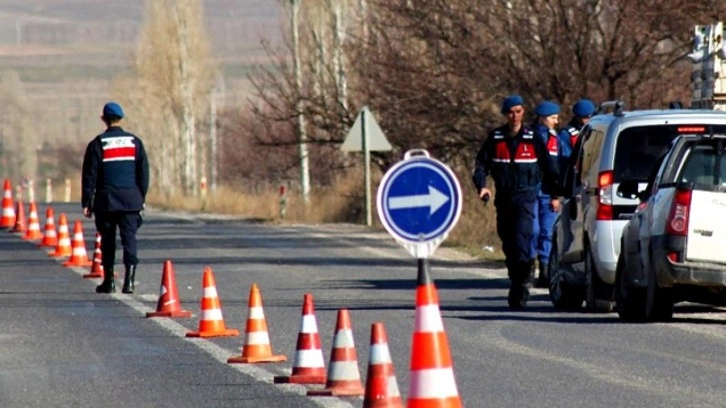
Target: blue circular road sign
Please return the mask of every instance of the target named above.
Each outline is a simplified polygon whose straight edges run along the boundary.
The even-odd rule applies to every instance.
[[[396,238],[416,244],[424,243],[445,237],[457,222],[461,212],[461,189],[457,178],[451,169],[439,161],[429,158],[427,152],[424,156],[413,156],[409,154],[416,151],[408,152],[405,159],[392,167],[383,177],[377,194],[377,206],[380,219],[387,231]]]

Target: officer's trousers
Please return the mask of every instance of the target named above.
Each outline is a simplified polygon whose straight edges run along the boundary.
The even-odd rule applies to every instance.
[[[552,242],[554,223],[558,214],[552,210],[551,203],[551,196],[539,193],[538,192],[535,202],[533,233],[530,253],[532,258],[537,258],[541,264],[545,264],[549,262],[550,253],[552,248]]]
[[[95,225],[101,236],[102,266],[107,270],[113,270],[115,260],[116,242],[116,230],[118,226],[120,233],[121,243],[123,250],[123,261],[124,265],[138,265],[137,250],[136,233],[142,222],[142,218],[139,212],[97,212],[95,215]]]
[[[536,197],[536,192],[532,190],[510,194],[497,193],[495,201],[497,212],[497,232],[501,241],[509,276],[513,284],[519,284],[524,283],[530,279],[531,253],[532,232],[534,223],[534,213]]]

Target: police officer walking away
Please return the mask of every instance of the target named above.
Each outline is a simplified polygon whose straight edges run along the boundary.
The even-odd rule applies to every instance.
[[[551,196],[542,192],[538,187],[534,216],[535,216],[531,252],[533,258],[537,257],[539,273],[535,285],[542,288],[549,286],[549,261],[552,245],[553,229],[557,213],[553,211],[550,204]],[[549,156],[554,166],[558,166],[558,135],[556,129],[560,109],[559,105],[551,101],[544,101],[535,108],[537,119],[533,126],[535,137],[541,139],[546,145]]]
[[[136,270],[138,262],[137,253],[136,232],[143,222],[140,213],[143,210],[149,183],[149,174],[148,161],[143,142],[136,136],[124,130],[119,126],[124,113],[120,105],[114,102],[109,102],[104,105],[101,118],[106,126],[105,132],[97,136],[88,144],[83,161],[82,176],[82,206],[84,215],[89,218],[95,213],[95,225],[101,236],[102,263],[104,271],[104,278],[102,283],[95,288],[97,293],[115,293],[114,270],[116,243],[116,228],[120,230],[121,243],[123,248],[123,261],[125,268],[125,274],[122,293],[133,293]]]
[[[523,99],[518,95],[511,95],[504,100],[501,107],[501,113],[507,117],[507,124],[491,131],[488,135],[477,155],[473,177],[473,181],[480,198],[486,202],[493,195],[486,183],[487,176],[492,175],[497,192],[494,203],[497,211],[497,232],[501,240],[508,274],[511,284],[508,295],[508,305],[513,308],[526,307],[534,275],[534,261],[531,257],[531,244],[537,186],[541,183],[543,192],[554,197],[559,195],[558,170],[550,158],[545,144],[541,139],[535,138],[532,129],[523,125],[524,112]],[[558,199],[553,198],[550,203],[554,211],[559,211],[560,204]]]

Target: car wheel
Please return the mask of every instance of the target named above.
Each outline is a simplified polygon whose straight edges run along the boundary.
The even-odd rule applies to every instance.
[[[566,279],[564,271],[560,267],[560,262],[556,231],[553,236],[552,248],[550,254],[548,266],[549,268],[548,276],[549,280],[549,292],[550,298],[555,308],[562,310],[576,310],[580,308],[584,299],[584,295],[581,287],[569,284]]]
[[[672,320],[673,314],[673,292],[671,288],[660,288],[657,283],[656,271],[651,260],[649,267],[646,307],[646,321],[663,322]]]
[[[646,312],[647,292],[646,288],[630,287],[627,283],[625,276],[625,262],[622,250],[617,263],[616,271],[615,294],[616,309],[621,320],[629,322],[642,322],[646,321]]]
[[[585,301],[587,310],[594,313],[607,313],[613,311],[613,287],[603,282],[597,274],[589,245],[585,245],[584,250],[585,254],[584,265],[585,271],[586,291]]]

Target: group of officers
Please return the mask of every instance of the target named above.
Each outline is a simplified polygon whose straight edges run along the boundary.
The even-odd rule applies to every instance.
[[[524,125],[525,111],[523,98],[516,94],[505,98],[501,106],[501,114],[507,118],[507,124],[496,128],[489,133],[477,155],[472,179],[480,199],[487,203],[493,195],[487,184],[487,175],[493,179],[497,191],[493,201],[496,208],[497,232],[501,240],[509,279],[511,283],[508,295],[508,303],[511,308],[521,308],[526,306],[532,286],[548,287],[548,274],[554,222],[560,209],[563,183],[560,175],[565,176],[573,149],[583,126],[587,124],[596,110],[594,103],[588,99],[581,99],[572,106],[572,120],[558,132],[560,105],[551,101],[543,101],[535,108],[536,120],[531,126]],[[536,259],[539,265],[539,275],[535,282]]]

